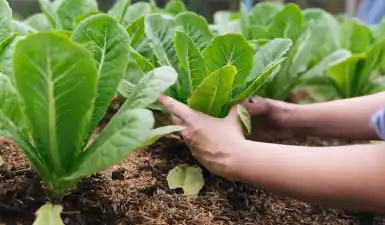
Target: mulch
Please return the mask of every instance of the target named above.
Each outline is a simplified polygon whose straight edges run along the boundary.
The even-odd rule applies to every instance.
[[[4,159],[5,163],[0,169],[0,224],[32,224],[37,209],[47,201],[54,201],[64,206],[62,217],[66,224],[172,224],[204,225],[217,224],[269,224],[273,225],[284,224],[385,224],[381,217],[369,214],[356,214],[337,209],[329,209],[274,195],[268,192],[256,189],[240,183],[232,182],[210,174],[204,170],[206,185],[196,200],[189,200],[182,195],[179,190],[168,190],[166,179],[167,173],[175,166],[184,163],[197,164],[190,154],[186,146],[177,137],[169,137],[161,140],[149,148],[133,154],[119,165],[114,166],[103,172],[92,175],[79,184],[77,189],[59,201],[50,199],[49,194],[34,170],[20,150],[8,139],[0,138],[0,153]],[[285,144],[297,144],[315,146],[323,146],[347,144],[352,142],[332,140],[322,140],[315,138],[309,138],[301,141],[289,142]]]

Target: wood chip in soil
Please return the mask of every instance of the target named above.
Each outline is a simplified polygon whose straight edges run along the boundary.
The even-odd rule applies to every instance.
[[[357,214],[347,213],[342,210],[328,209],[318,206],[313,206],[291,199],[276,196],[262,190],[257,190],[246,185],[228,181],[205,172],[206,185],[198,198],[194,201],[188,200],[177,191],[172,191],[167,188],[166,177],[169,170],[182,163],[197,164],[189,153],[187,148],[177,138],[166,138],[157,143],[150,148],[133,154],[122,163],[103,172],[90,176],[81,183],[77,189],[63,199],[61,203],[65,208],[62,217],[66,224],[186,224],[190,225],[231,224],[325,224],[374,224],[385,224],[381,217],[376,217],[370,214]],[[4,159],[5,163],[0,170],[0,224],[32,224],[36,210],[43,204],[50,200],[46,190],[41,184],[42,183],[20,150],[9,140],[0,137],[0,153]],[[317,139],[307,140],[308,145],[337,145],[341,142],[328,142]]]

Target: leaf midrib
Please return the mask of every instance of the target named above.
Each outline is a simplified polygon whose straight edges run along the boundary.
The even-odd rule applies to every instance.
[[[51,68],[51,63],[52,63],[50,58],[47,53],[47,68],[46,66],[47,73],[48,97],[49,107],[48,111],[49,127],[49,137],[50,143],[49,143],[51,151],[51,155],[53,162],[53,167],[56,168],[56,172],[61,172],[62,168],[62,165],[58,151],[57,139],[57,135],[56,130],[57,130],[56,121],[56,109],[54,87],[53,76]]]
[[[188,39],[187,42],[185,48],[186,46],[186,56],[188,69],[187,70],[188,75],[189,79],[188,78],[189,83],[190,95],[194,90],[192,80],[192,75],[190,61],[190,56],[191,50],[190,52],[189,46]]]
[[[101,77],[102,70],[104,65],[106,53],[107,43],[107,38],[108,26],[106,22],[105,26],[104,41],[103,48],[101,50],[102,52],[101,59],[100,59],[98,71],[99,77]]]
[[[216,98],[218,88],[220,76],[220,75],[219,73],[216,79],[216,84],[213,86],[215,87],[214,90],[212,97],[210,100],[210,103],[208,107],[208,112],[207,110],[208,114],[212,115],[211,114],[211,112],[214,101]],[[222,71],[219,72],[222,73]]]

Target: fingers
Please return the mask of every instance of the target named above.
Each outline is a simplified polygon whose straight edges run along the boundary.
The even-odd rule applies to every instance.
[[[183,121],[180,119],[172,115],[171,117],[172,117],[173,124],[178,125],[184,125]]]
[[[190,117],[194,112],[194,111],[184,104],[179,102],[176,100],[170,97],[163,95],[162,95],[158,98],[158,102],[164,106],[169,112],[171,114],[175,117],[177,117],[179,120],[186,121],[186,119]]]
[[[266,99],[258,97],[253,97],[246,100],[241,103],[249,113],[251,116],[264,114],[268,113],[268,103]]]

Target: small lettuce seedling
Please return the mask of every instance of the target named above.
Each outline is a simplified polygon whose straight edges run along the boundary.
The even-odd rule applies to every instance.
[[[126,100],[125,105],[94,140],[90,140],[93,134],[117,90],[126,70],[126,66],[130,56],[129,52],[130,38],[125,29],[112,17],[102,14],[88,17],[75,29],[71,38],[61,32],[45,32],[29,35],[17,42],[13,54],[13,73],[11,77],[0,74],[0,84],[2,92],[0,96],[0,136],[10,137],[23,151],[55,197],[62,197],[83,178],[122,161],[131,153],[152,143],[165,134],[183,129],[178,126],[163,127],[153,130],[154,120],[151,110],[143,109],[155,101],[158,96],[177,81],[177,72],[171,67],[160,67],[151,71],[143,77],[142,85]]]

